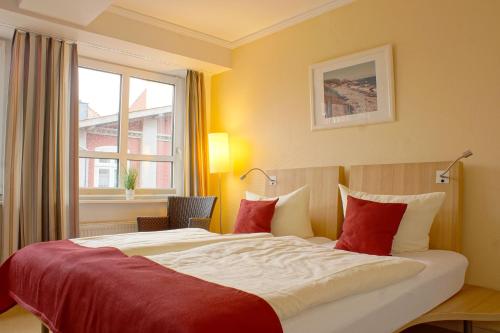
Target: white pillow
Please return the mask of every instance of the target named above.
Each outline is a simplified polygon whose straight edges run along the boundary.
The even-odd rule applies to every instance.
[[[379,195],[362,192],[354,191],[344,186],[339,184],[343,206],[344,217],[345,215],[348,195],[361,199],[366,200],[384,203],[406,203],[407,207],[393,241],[392,250],[393,254],[418,251],[425,251],[429,249],[429,235],[431,227],[435,217],[444,201],[446,194],[443,192],[438,192],[415,195]]]
[[[309,217],[309,211],[310,191],[307,185],[300,188],[295,191],[279,197],[271,223],[271,233],[275,236],[289,236],[291,235],[303,238],[309,238],[314,236]],[[270,198],[246,191],[246,199],[255,201],[262,200],[273,200],[277,198]]]

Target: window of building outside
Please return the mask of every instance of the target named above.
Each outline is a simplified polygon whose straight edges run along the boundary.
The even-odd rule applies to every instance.
[[[182,112],[183,80],[179,78],[86,59],[80,59],[79,78],[79,136],[80,158],[79,167],[81,195],[123,195],[123,178],[126,170],[134,169],[138,172],[136,195],[158,195],[182,193],[182,170],[183,116]]]

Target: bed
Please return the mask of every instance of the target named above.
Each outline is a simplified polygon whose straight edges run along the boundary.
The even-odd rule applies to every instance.
[[[373,284],[368,288],[354,288],[350,294],[338,293],[328,301],[317,302],[313,300],[303,309],[283,315],[279,306],[273,303],[276,298],[267,299],[268,294],[257,294],[273,306],[274,312],[279,313],[279,326],[286,333],[305,332],[364,332],[368,326],[371,332],[392,332],[449,298],[462,287],[467,263],[466,259],[457,253],[460,249],[460,185],[461,171],[459,166],[451,170],[451,184],[434,184],[435,171],[442,169],[447,163],[420,163],[416,164],[384,165],[352,167],[350,171],[350,187],[370,192],[408,194],[435,191],[447,192],[447,198],[435,221],[431,234],[431,247],[437,250],[404,255],[411,261],[396,257],[386,262],[395,267],[399,265],[404,268],[398,271],[399,278],[374,285],[368,278],[365,284]],[[234,248],[235,253],[249,247],[266,249],[270,242],[274,242],[290,249],[303,247],[304,251],[309,251],[309,246],[315,249],[310,253],[326,253],[333,245],[326,239],[317,238],[305,241],[296,239],[273,240],[271,235],[222,236],[191,230],[187,239],[182,235],[170,235],[166,242],[164,236],[151,241],[145,246],[139,245],[144,234],[136,234],[136,242],[120,243],[119,236],[97,239],[76,240],[75,244],[87,246],[81,250],[94,246],[98,251],[104,245],[116,246],[128,255],[143,255],[157,263],[166,263],[166,267],[173,267],[172,276],[177,272],[184,273],[189,277],[190,269],[196,268],[197,277],[216,284],[223,280],[213,279],[209,268],[218,264],[222,257],[217,257],[218,253]],[[336,239],[342,224],[342,215],[339,211],[339,199],[337,184],[342,181],[343,171],[341,167],[312,168],[268,171],[278,177],[278,186],[265,185],[264,192],[270,196],[286,193],[307,183],[311,189],[311,221],[315,235]],[[183,264],[208,252],[207,261],[207,267],[199,269],[199,263],[190,266]],[[254,288],[235,285],[241,289],[251,296]],[[111,262],[121,255],[109,252]],[[238,318],[239,312],[222,318]],[[259,255],[255,255],[249,263],[258,262]],[[251,250],[242,257],[252,256],[255,251]],[[253,324],[252,317],[241,318]],[[406,270],[415,272],[407,275],[401,273]],[[100,269],[108,269],[101,261]],[[276,318],[268,318],[270,322],[276,323]],[[230,282],[219,283],[232,287]],[[284,307],[286,313],[286,302],[281,302]],[[141,265],[145,262],[141,261],[134,263]],[[358,279],[360,275],[350,275]],[[238,299],[234,299],[235,304],[239,304]],[[115,272],[108,270],[110,276]]]
[[[309,331],[318,333],[349,332],[395,332],[426,313],[456,294],[463,287],[468,261],[461,253],[462,205],[462,164],[457,164],[451,169],[450,184],[440,184],[435,182],[436,170],[443,170],[448,166],[448,162],[417,163],[370,165],[351,166],[349,170],[349,187],[355,190],[381,194],[413,194],[433,192],[446,192],[446,198],[432,226],[430,237],[430,250],[426,252],[409,253],[404,256],[424,262],[426,269],[416,276],[405,281],[367,293],[356,295],[308,310],[295,317],[283,322],[284,332],[291,333]],[[312,184],[311,202],[311,213],[315,235],[326,236],[310,240],[331,247],[331,243],[328,239],[336,239],[342,227],[342,215],[340,207],[335,207],[337,215],[325,209],[325,202],[330,201],[340,205],[340,198],[331,193],[319,174],[324,173],[326,169],[314,168],[305,169],[269,170],[268,173],[279,177],[278,186],[273,187],[263,183],[264,191],[270,196],[285,193],[305,183]],[[343,183],[343,170],[339,169],[338,182]],[[327,178],[334,178],[330,172]]]
[[[308,310],[295,317],[283,322],[284,332],[289,333],[309,332],[323,333],[346,332],[371,332],[376,333],[393,332],[404,325],[430,310],[452,296],[462,288],[468,263],[464,256],[454,251],[434,250],[404,254],[405,256],[425,263],[426,267],[421,273],[414,277],[384,288],[346,298]],[[312,242],[319,242],[331,248],[333,242],[327,239],[313,239]]]

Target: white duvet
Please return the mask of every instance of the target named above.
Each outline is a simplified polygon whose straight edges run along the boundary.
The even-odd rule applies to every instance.
[[[295,237],[267,237],[262,235],[238,240],[219,242],[174,253],[168,252],[147,257],[152,260],[171,269],[222,285],[235,288],[261,297],[271,305],[281,320],[291,317],[308,308],[352,295],[371,291],[403,280],[418,274],[426,266],[420,262],[406,258],[374,256],[349,252],[312,244],[305,240]]]
[[[225,242],[233,240],[272,237],[272,234],[268,233],[236,234],[228,234],[222,235],[197,228],[185,228],[179,229],[151,232],[142,232],[110,235],[96,236],[83,238],[71,239],[71,241],[79,245],[92,248],[103,247],[116,247],[128,256],[137,255],[145,256],[169,252],[181,251],[213,243]]]

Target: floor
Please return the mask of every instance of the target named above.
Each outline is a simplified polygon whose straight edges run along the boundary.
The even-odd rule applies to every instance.
[[[0,333],[40,333],[41,329],[40,322],[35,316],[25,311],[21,308],[17,306],[0,316]]]
[[[20,308],[21,307],[16,306],[10,310],[0,316],[0,332],[5,333],[40,333],[40,322],[36,317]]]
[[[36,317],[18,307],[16,307],[5,313],[0,316],[0,332],[5,333],[40,333],[40,323]],[[406,333],[455,333],[452,331],[427,325],[419,325],[403,331]]]

